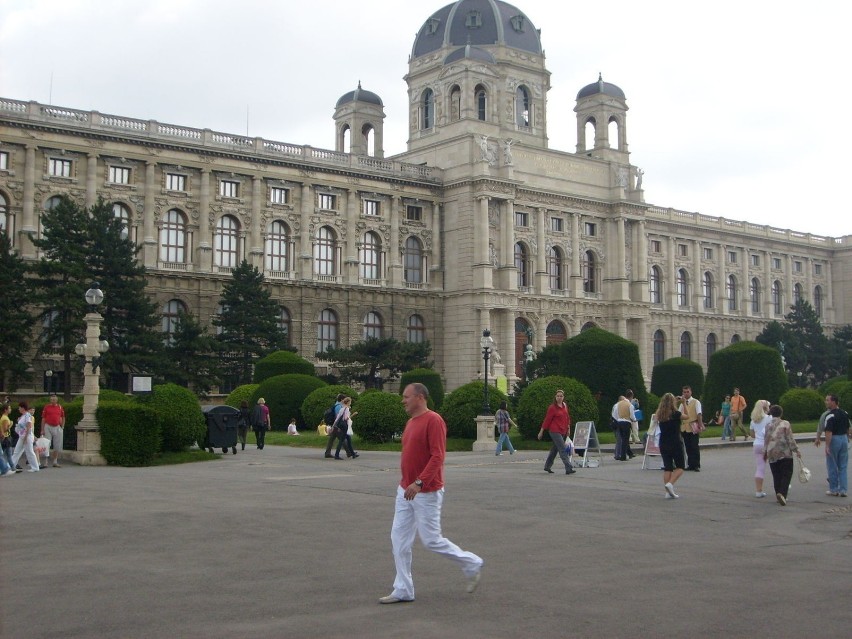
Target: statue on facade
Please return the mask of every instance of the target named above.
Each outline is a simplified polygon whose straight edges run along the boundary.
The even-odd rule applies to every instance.
[[[488,142],[488,136],[484,135],[479,135],[479,145],[481,153],[481,160],[487,162],[489,166],[493,166],[496,160],[496,156],[494,152],[489,149]]]
[[[508,166],[513,165],[513,161],[512,148],[516,141],[511,138],[506,138],[503,142],[504,164]]]
[[[635,190],[642,190],[642,185],[644,173],[644,170],[638,167],[635,167],[634,172],[635,170],[636,180]]]

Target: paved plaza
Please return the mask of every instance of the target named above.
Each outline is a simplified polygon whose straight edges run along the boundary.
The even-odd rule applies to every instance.
[[[212,462],[150,468],[77,467],[73,465],[0,479],[2,638],[250,638],[661,637],[845,636],[849,628],[848,594],[852,576],[852,500],[826,496],[824,453],[809,442],[801,445],[814,478],[803,486],[795,479],[786,508],[770,497],[755,500],[751,446],[704,447],[701,473],[686,473],[677,486],[680,500],[665,500],[660,470],[642,470],[642,456],[624,464],[605,457],[602,467],[581,469],[573,476],[543,473],[543,452],[448,454],[445,473],[444,534],[486,560],[478,591],[467,595],[461,571],[448,561],[414,545],[415,602],[381,607],[376,599],[390,592],[394,574],[389,537],[400,454],[366,451],[355,461],[326,460],[320,450],[269,446],[261,452],[253,448]]]

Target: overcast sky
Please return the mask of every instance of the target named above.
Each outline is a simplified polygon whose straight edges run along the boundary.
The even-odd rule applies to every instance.
[[[850,69],[849,16],[842,3],[746,0],[703,3],[656,0],[614,0],[590,4],[572,0],[522,0],[515,3],[541,31],[552,87],[547,98],[550,148],[573,152],[576,144],[575,97],[580,88],[602,77],[624,89],[629,107],[627,131],[631,162],[645,170],[645,198],[650,204],[824,235],[852,234],[847,157],[852,138],[848,124]],[[429,16],[449,2],[434,0],[0,0],[0,96],[252,136],[324,148],[334,148],[333,109],[338,98],[358,84],[380,95],[385,105],[385,153],[390,155],[404,151],[407,137],[407,88],[403,80],[416,33]]]

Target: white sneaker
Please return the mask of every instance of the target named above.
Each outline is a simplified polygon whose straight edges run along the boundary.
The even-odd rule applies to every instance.
[[[667,493],[669,495],[673,498],[677,498],[674,490],[673,485],[670,481],[664,485],[664,486]]]
[[[766,497],[766,493],[761,491],[757,492],[755,492],[755,497],[757,498],[761,498]]]
[[[665,498],[668,499],[674,499],[674,496],[671,494],[667,492],[665,495]]]
[[[30,468],[25,472],[29,472],[33,473],[35,472],[39,472],[39,469],[35,468]]]
[[[477,589],[481,576],[481,570],[469,578],[468,579],[467,585],[466,589],[467,593],[473,593]]]
[[[5,476],[13,476],[17,473],[13,472],[15,471],[11,469],[2,475]]]

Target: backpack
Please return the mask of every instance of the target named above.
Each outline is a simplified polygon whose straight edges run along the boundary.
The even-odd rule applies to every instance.
[[[336,404],[325,411],[323,418],[324,423],[328,426],[333,426],[336,420],[337,413],[335,409]]]

